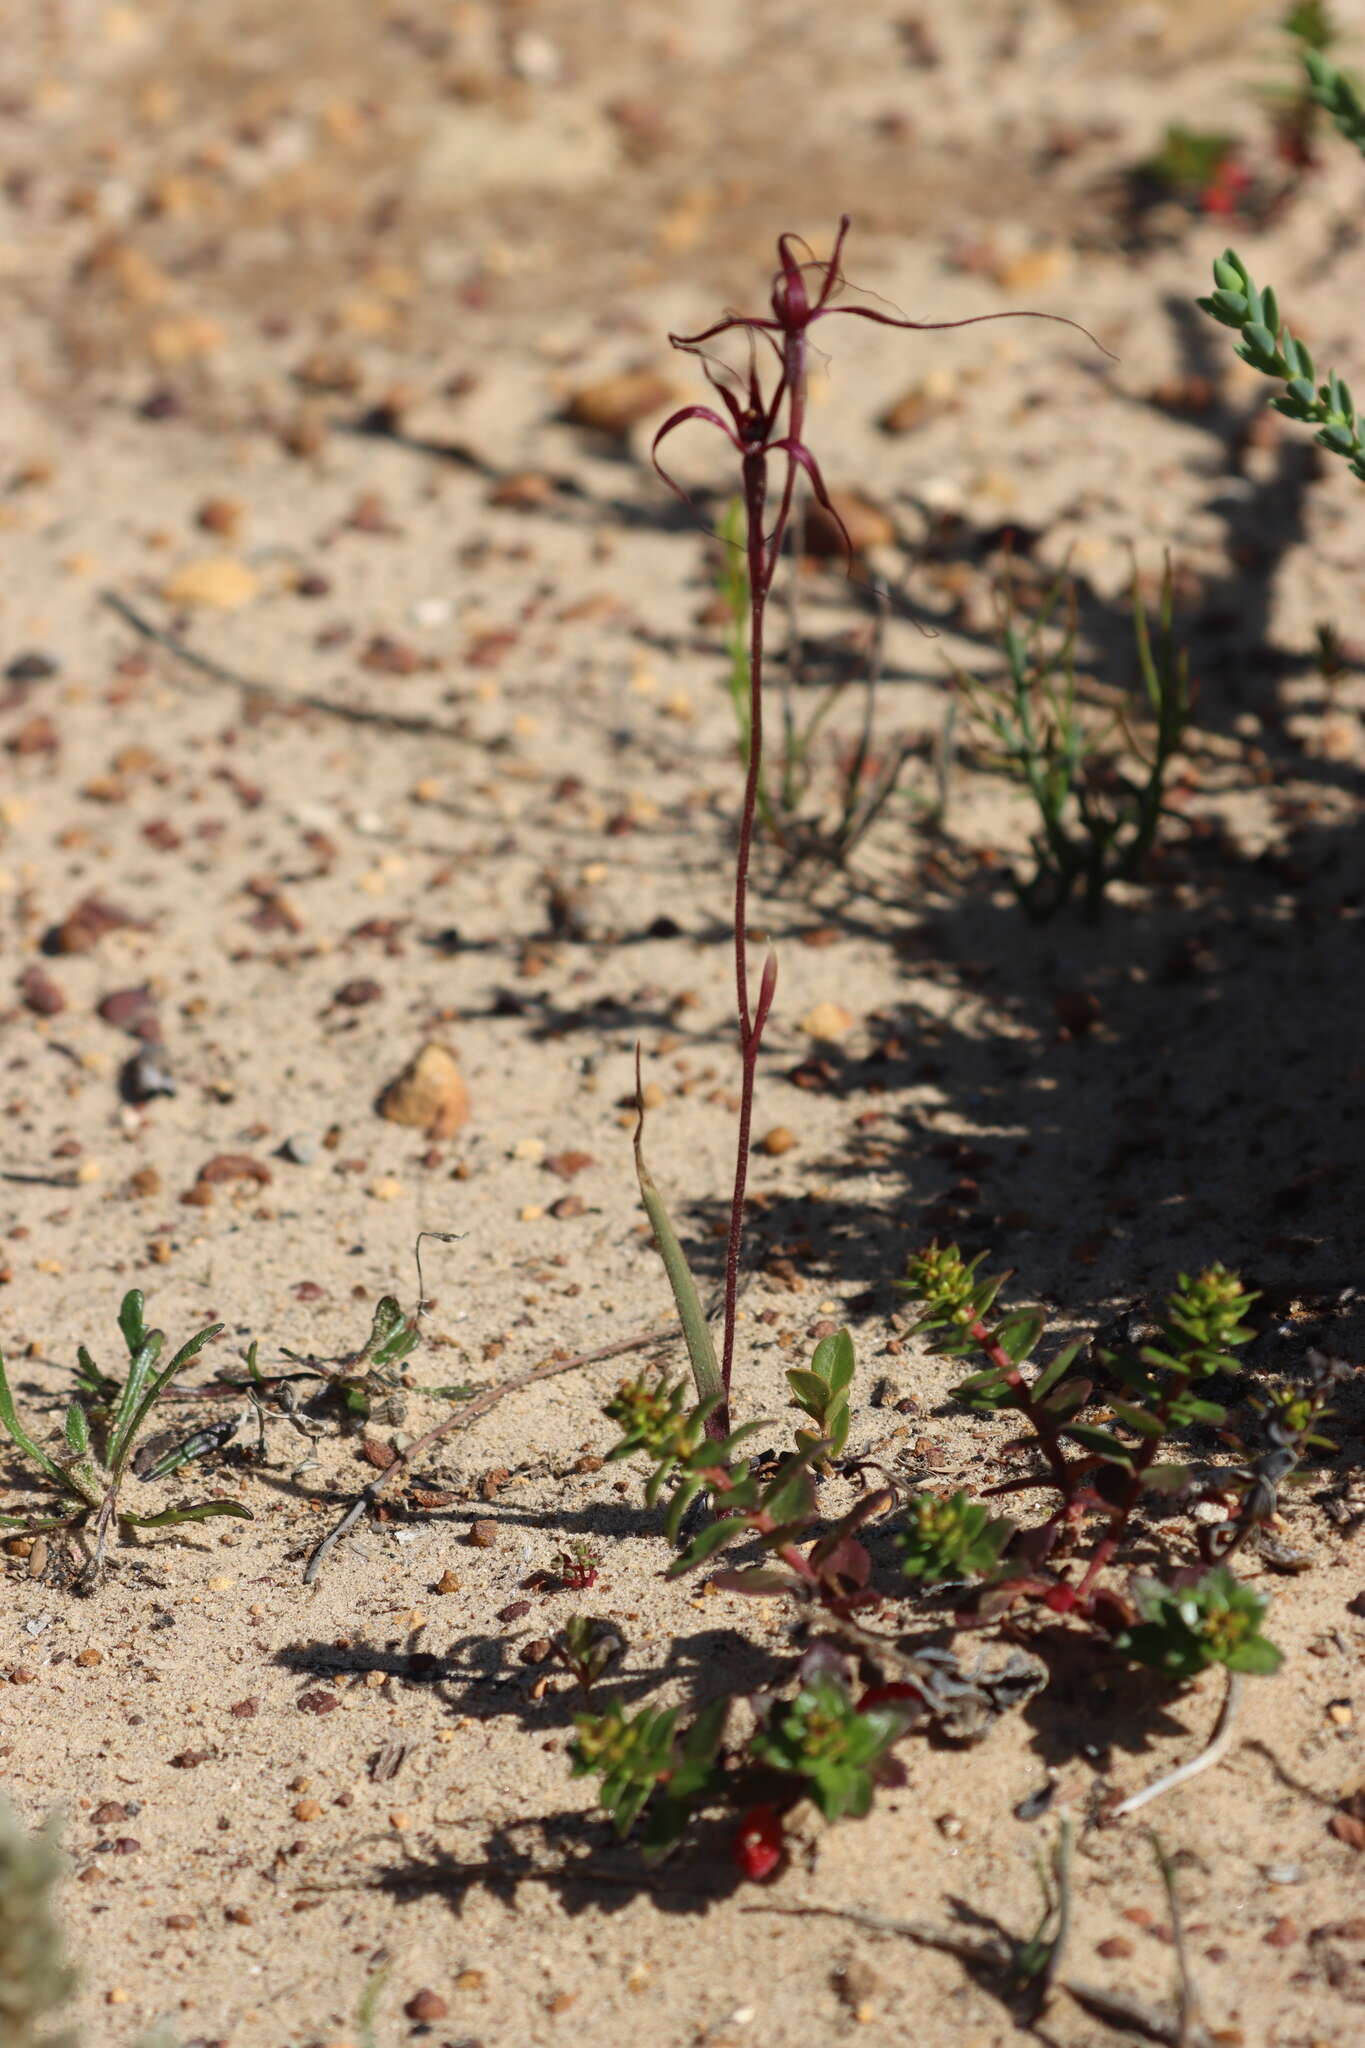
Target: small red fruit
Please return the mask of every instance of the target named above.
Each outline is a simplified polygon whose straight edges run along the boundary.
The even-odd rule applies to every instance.
[[[760,1881],[770,1876],[782,1859],[784,1844],[782,1817],[774,1807],[764,1804],[749,1809],[743,1817],[733,1843],[732,1854],[736,1866],[745,1878],[752,1881]]]
[[[1227,157],[1218,167],[1209,183],[1200,194],[1200,205],[1206,214],[1218,216],[1230,216],[1238,212],[1243,200],[1253,181],[1246,169],[1232,157]]]

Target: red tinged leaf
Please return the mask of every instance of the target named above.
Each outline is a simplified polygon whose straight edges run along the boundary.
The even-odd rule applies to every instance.
[[[862,1712],[887,1704],[901,1704],[909,1707],[922,1708],[925,1704],[923,1692],[916,1684],[905,1682],[898,1682],[867,1688],[857,1702],[857,1711]]]

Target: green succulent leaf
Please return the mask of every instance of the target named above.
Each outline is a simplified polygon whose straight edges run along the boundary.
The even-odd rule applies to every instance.
[[[724,1399],[724,1389],[714,1344],[692,1272],[661,1196],[645,1162],[643,1150],[644,1105],[637,1060],[636,1119],[634,1154],[640,1194],[663,1262],[683,1328],[698,1398],[720,1406]]]
[[[1103,1429],[1089,1425],[1067,1423],[1062,1433],[1070,1437],[1088,1451],[1107,1461],[1129,1468],[1134,1464],[1134,1453],[1132,1449]]]
[[[73,1401],[67,1409],[64,1421],[64,1436],[68,1448],[78,1456],[86,1456],[90,1449],[90,1434],[88,1417],[80,1403]]]
[[[126,1463],[138,1434],[151,1410],[170,1382],[192,1362],[206,1344],[221,1334],[226,1325],[215,1323],[198,1332],[185,1343],[166,1366],[148,1376],[144,1373],[138,1397],[129,1410],[128,1387],[132,1384],[138,1361],[131,1368],[110,1436],[108,1451],[108,1461],[113,1472],[119,1475]],[[154,1363],[162,1344],[161,1332],[153,1332],[152,1337],[156,1339],[156,1351],[151,1355]]]
[[[1166,1427],[1160,1418],[1130,1403],[1111,1398],[1109,1405],[1116,1419],[1135,1432],[1148,1438],[1161,1438],[1166,1432]]]
[[[1040,1309],[1016,1312],[1003,1318],[996,1326],[992,1333],[994,1340],[1004,1351],[1014,1365],[1018,1365],[1028,1358],[1039,1340],[1046,1325],[1046,1316]]]
[[[411,1353],[421,1341],[419,1329],[415,1322],[411,1324],[395,1297],[383,1296],[376,1306],[370,1332],[362,1351],[362,1361],[372,1370],[382,1370],[393,1366]]]
[[[727,1515],[718,1518],[698,1532],[682,1555],[671,1562],[664,1576],[670,1579],[676,1578],[693,1569],[723,1548],[749,1533],[749,1525],[743,1515]]]
[[[830,1393],[837,1394],[847,1389],[854,1376],[856,1360],[852,1337],[845,1327],[832,1335],[819,1341],[812,1357],[812,1372],[826,1384]]]
[[[1031,1391],[1035,1401],[1041,1401],[1061,1381],[1072,1365],[1082,1348],[1081,1339],[1065,1345],[1034,1380]]]
[[[1215,291],[1196,303],[1216,320],[1241,332],[1241,341],[1235,353],[1265,375],[1285,382],[1285,390],[1270,401],[1281,414],[1318,427],[1317,442],[1348,461],[1354,473],[1365,477],[1365,448],[1349,387],[1334,369],[1315,390],[1311,381],[1315,373],[1309,351],[1283,326],[1276,296],[1270,288],[1258,293],[1240,259],[1230,250],[1214,263]],[[1365,150],[1365,121],[1350,83],[1325,61],[1321,79],[1309,71],[1313,96],[1328,107],[1341,130]]]
[[[828,1384],[813,1371],[802,1368],[788,1370],[786,1377],[798,1404],[805,1412],[819,1418],[829,1394]]]
[[[808,1517],[813,1511],[815,1503],[814,1485],[808,1467],[808,1460],[823,1448],[821,1441],[817,1440],[807,1449],[803,1449],[785,1460],[762,1497],[763,1511],[773,1520],[780,1523]]]
[[[990,1368],[972,1375],[951,1389],[952,1397],[974,1412],[989,1413],[1013,1400],[1013,1390],[998,1369]]]

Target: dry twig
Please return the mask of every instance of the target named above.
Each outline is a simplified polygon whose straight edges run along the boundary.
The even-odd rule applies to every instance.
[[[119,593],[107,589],[99,594],[102,602],[141,635],[213,681],[239,690],[245,697],[270,709],[287,713],[305,709],[354,724],[402,732],[423,737],[463,740],[461,732],[425,717],[359,707],[314,694],[283,691],[249,677],[199,652],[177,635],[155,624]]]
[[[1222,1707],[1212,1735],[1206,1747],[1194,1757],[1127,1798],[1110,1811],[1109,1819],[1122,1818],[1140,1809],[1154,1799],[1219,1762],[1230,1745],[1233,1720],[1240,1693],[1240,1675],[1230,1670]]]
[[[303,1584],[313,1584],[332,1549],[353,1527],[386,1490],[439,1440],[470,1425],[510,1394],[560,1374],[615,1358],[666,1340],[671,1332],[655,1326],[612,1344],[565,1358],[548,1360],[474,1396],[457,1411],[421,1435],[361,1491],[341,1519],[313,1550],[304,1573]]]

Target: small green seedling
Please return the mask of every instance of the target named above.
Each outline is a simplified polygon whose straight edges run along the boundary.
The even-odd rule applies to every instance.
[[[575,1613],[552,1640],[552,1657],[573,1679],[586,1699],[590,1698],[592,1689],[621,1654],[623,1646],[620,1632],[609,1622]]]
[[[168,1386],[224,1327],[212,1324],[190,1338],[164,1367],[157,1365],[166,1340],[163,1332],[145,1327],[143,1293],[131,1289],[124,1297],[117,1320],[129,1355],[123,1381],[102,1373],[84,1347],[78,1348],[77,1395],[65,1413],[63,1449],[54,1456],[40,1446],[20,1421],[0,1353],[0,1422],[14,1443],[56,1494],[70,1504],[64,1512],[32,1516],[0,1515],[0,1523],[32,1535],[56,1531],[94,1534],[82,1583],[89,1589],[99,1582],[109,1530],[115,1524],[125,1534],[134,1529],[167,1527],[224,1516],[251,1520],[250,1511],[236,1502],[212,1500],[141,1515],[121,1506],[119,1498],[141,1431]],[[196,1453],[181,1446],[152,1465],[147,1477],[164,1476]]]
[[[838,1458],[846,1446],[850,1426],[849,1389],[855,1370],[854,1346],[846,1328],[818,1342],[809,1369],[791,1369],[786,1376],[793,1395],[793,1404],[816,1424],[815,1435],[799,1430],[795,1433],[797,1445],[808,1449],[822,1442],[827,1445],[829,1457]]]
[[[719,1769],[718,1754],[731,1701],[723,1697],[701,1711],[683,1735],[676,1732],[678,1710],[644,1707],[628,1720],[619,1699],[613,1698],[602,1714],[581,1713],[574,1718],[577,1734],[570,1748],[573,1776],[600,1775],[603,1781],[599,1796],[601,1805],[610,1814],[618,1837],[624,1839],[644,1814],[643,1854],[648,1862],[664,1856],[679,1842],[693,1807],[711,1791]]]

